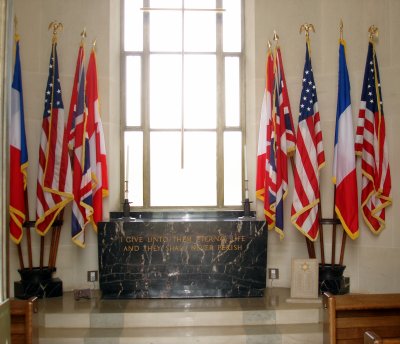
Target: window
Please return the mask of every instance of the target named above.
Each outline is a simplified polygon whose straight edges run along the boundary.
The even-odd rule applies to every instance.
[[[242,164],[243,156],[243,123],[242,30],[242,0],[125,0],[123,5],[122,46],[123,113],[124,167],[121,179],[128,180],[128,196],[134,207],[213,207],[217,208],[241,206],[243,192]]]

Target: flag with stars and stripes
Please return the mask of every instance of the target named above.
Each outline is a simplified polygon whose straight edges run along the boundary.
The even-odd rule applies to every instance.
[[[10,198],[9,202],[10,224],[10,238],[18,245],[23,237],[23,225],[26,220],[28,210],[25,203],[25,195],[27,184],[28,153],[26,139],[23,99],[22,79],[21,72],[21,66],[19,50],[19,40],[17,37],[16,44],[15,61],[11,93],[11,110],[9,134],[10,162]]]
[[[275,166],[276,183],[275,192],[275,201],[271,208],[275,211],[274,223],[274,230],[280,234],[280,238],[284,239],[284,220],[283,203],[288,191],[288,154],[292,154],[295,149],[295,141],[293,121],[290,107],[290,103],[284,73],[281,51],[277,45],[275,55],[275,61],[274,66],[275,70],[273,102],[273,109],[272,120],[274,133],[271,137],[275,138],[275,143],[272,147],[274,154],[275,162],[270,165]]]
[[[339,50],[339,66],[338,89],[337,107],[334,148],[333,181],[335,185],[335,211],[346,233],[353,239],[359,237],[357,178],[354,152],[354,141],[353,126],[350,93],[350,83],[346,61],[345,46],[345,41],[340,39]]]
[[[63,209],[73,198],[72,189],[71,167],[68,152],[68,144],[65,133],[64,112],[58,66],[57,48],[57,44],[55,41],[52,45],[47,84],[45,94],[45,100],[39,151],[39,163],[37,185],[36,226],[37,231],[41,236],[45,235],[52,225],[57,216]]]
[[[317,93],[313,73],[309,48],[309,42],[306,43],[306,53],[302,84],[297,134],[296,141],[293,200],[291,212],[291,220],[293,224],[300,232],[313,241],[317,240],[318,234],[319,221],[318,214],[318,208],[320,200],[319,171],[325,163],[325,158],[322,139],[322,133],[320,123],[320,117],[318,108]]]
[[[256,197],[264,203],[264,214],[269,228],[274,227],[275,213],[273,207],[275,203],[276,191],[276,173],[274,153],[273,147],[274,143],[273,133],[274,134],[272,119],[272,102],[274,78],[273,69],[273,58],[270,48],[267,53],[266,66],[266,74],[264,94],[261,108],[259,132],[258,139],[257,162],[256,189]]]
[[[386,207],[390,205],[392,201],[390,194],[391,190],[391,178],[388,157],[388,149],[386,141],[385,125],[378,62],[373,41],[369,41],[368,50],[360,106],[356,136],[355,150],[356,154],[361,156],[362,160],[361,165],[362,170],[361,197],[361,204],[363,217],[367,225],[373,233],[378,234],[385,226],[385,217]]]
[[[92,179],[90,161],[89,139],[87,129],[87,111],[85,101],[85,80],[84,57],[84,49],[81,43],[78,52],[78,56],[75,71],[74,82],[71,97],[67,131],[69,134],[69,145],[72,152],[73,183],[73,191],[74,199],[72,205],[71,233],[73,242],[81,247],[85,247],[85,228],[91,222],[93,213],[92,200]]]

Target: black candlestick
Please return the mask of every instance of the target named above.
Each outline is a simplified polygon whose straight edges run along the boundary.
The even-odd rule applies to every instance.
[[[244,202],[241,203],[243,203],[244,213],[244,217],[252,217],[250,205],[250,203],[253,203],[247,198],[245,198]]]

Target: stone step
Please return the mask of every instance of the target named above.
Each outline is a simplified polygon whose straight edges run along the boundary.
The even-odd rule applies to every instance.
[[[176,344],[237,344],[277,343],[282,344],[318,344],[322,342],[322,328],[320,320],[322,309],[321,300],[295,303],[289,298],[290,290],[283,288],[274,288],[266,291],[265,297],[256,298],[165,299],[103,300],[98,293],[93,293],[90,299],[74,300],[73,293],[67,292],[60,298],[40,299],[39,304],[39,342],[43,344],[73,343],[95,343]]]
[[[105,312],[93,313],[47,313],[43,315],[42,325],[47,328],[138,328],[151,328],[156,324],[161,327],[177,326],[181,327],[204,326],[230,326],[253,325],[269,325],[296,324],[300,321],[304,324],[314,324],[319,322],[320,314],[318,309],[294,309],[292,310],[272,310],[240,311],[236,310],[230,311],[188,311],[178,312],[174,311],[117,313],[109,313]]]
[[[123,344],[127,343],[144,344],[248,344],[262,344],[269,343],[292,344],[296,343],[301,344],[318,344],[322,343],[322,324],[297,324],[295,325],[255,325],[233,326],[224,326],[168,327],[124,328],[47,328],[41,327],[39,331],[40,337],[39,343],[42,344],[106,344],[114,343]]]

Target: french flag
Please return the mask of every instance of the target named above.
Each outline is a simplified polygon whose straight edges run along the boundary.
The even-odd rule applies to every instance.
[[[333,173],[333,181],[336,185],[335,202],[335,211],[342,224],[345,231],[352,239],[356,239],[359,235],[358,210],[357,178],[356,173],[354,143],[350,91],[350,84],[345,55],[345,41],[341,39],[339,47],[339,65],[338,96],[336,122],[335,137]]]
[[[10,204],[9,208],[10,216],[10,235],[12,240],[19,245],[23,235],[23,223],[25,222],[27,209],[25,209],[25,192],[27,180],[28,154],[26,140],[24,117],[23,98],[22,85],[21,68],[19,52],[19,42],[17,39],[16,46],[16,51],[14,71],[11,94],[11,113],[9,134],[10,148],[10,191]]]

